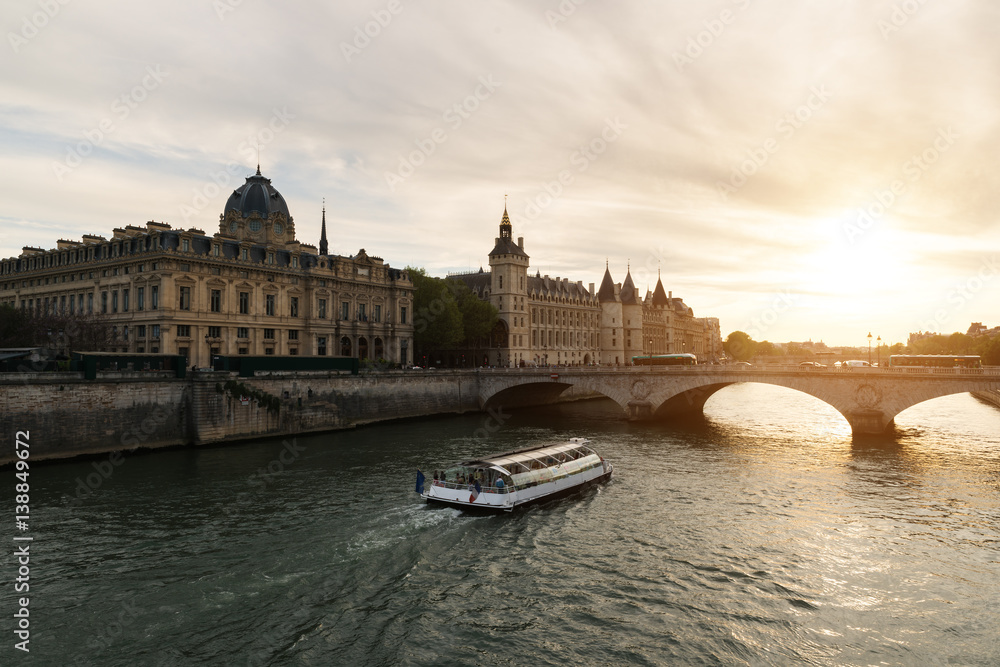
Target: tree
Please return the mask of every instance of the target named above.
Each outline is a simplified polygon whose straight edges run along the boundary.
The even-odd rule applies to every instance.
[[[472,346],[475,342],[491,333],[498,320],[498,310],[490,303],[481,299],[463,282],[456,279],[446,281],[455,299],[462,317],[463,338],[461,343],[465,346]]]
[[[762,341],[757,343],[756,352],[757,356],[782,356],[782,351],[769,341]]]
[[[757,343],[747,334],[741,331],[734,331],[729,335],[724,343],[724,350],[729,357],[742,361],[747,361],[756,356],[757,348]]]
[[[462,316],[455,299],[445,280],[428,276],[424,270],[411,267],[406,267],[415,288],[414,299],[414,339],[418,355],[426,355],[440,350],[454,348],[463,340]]]

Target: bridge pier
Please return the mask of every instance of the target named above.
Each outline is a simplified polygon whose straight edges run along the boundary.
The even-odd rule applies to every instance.
[[[629,421],[639,421],[650,420],[653,414],[652,405],[647,401],[629,401],[627,408],[627,417]]]
[[[884,433],[893,421],[893,417],[888,417],[881,410],[856,410],[844,415],[850,424],[854,435],[878,435]]]

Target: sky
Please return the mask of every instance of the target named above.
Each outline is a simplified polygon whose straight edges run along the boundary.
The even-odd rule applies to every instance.
[[[607,265],[617,283],[630,271],[639,290],[653,289],[658,277],[700,317],[719,317],[723,335],[742,329],[755,339],[865,346],[869,332],[893,344],[915,331],[964,332],[973,321],[1000,326],[1000,48],[1000,4],[992,0],[729,0],[715,1],[479,0],[266,3],[262,0],[178,0],[168,3],[62,0],[6,0],[0,10],[5,43],[0,49],[0,258],[19,256],[23,245],[54,249],[56,242],[154,220],[216,233],[226,199],[258,166],[287,200],[299,240],[317,245],[324,201],[332,254],[353,255],[361,248],[396,267],[419,266],[438,276],[485,266],[505,205],[536,272],[599,285]]]

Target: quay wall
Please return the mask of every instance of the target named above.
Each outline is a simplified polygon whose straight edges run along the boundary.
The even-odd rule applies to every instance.
[[[278,372],[240,379],[235,373],[197,372],[179,380],[167,372],[101,372],[96,380],[85,381],[82,373],[0,374],[0,466],[16,459],[15,434],[19,431],[30,432],[30,460],[66,458],[78,455],[182,445],[197,445],[343,429],[380,421],[480,410],[478,375],[468,371],[402,372],[352,376],[334,371],[314,372]],[[249,400],[246,404],[230,392],[221,390],[229,379],[278,399],[280,406],[276,412]],[[570,387],[563,396],[507,403],[505,407],[591,398],[597,395]]]
[[[1000,408],[1000,390],[987,390],[989,391],[974,392],[970,392],[976,397],[992,404]]]

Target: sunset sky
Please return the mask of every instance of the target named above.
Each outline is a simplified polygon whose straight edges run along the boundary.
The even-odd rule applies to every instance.
[[[623,281],[628,263],[640,291],[662,282],[701,316],[720,317],[723,335],[740,328],[760,341],[821,340],[833,345],[865,345],[867,333],[898,343],[914,330],[965,331],[973,320],[1000,326],[1000,39],[1000,4],[993,0],[644,2],[544,1],[271,3],[255,0],[182,0],[160,3],[7,0],[0,11],[6,40],[0,58],[0,257],[17,256],[25,245],[49,248],[87,233],[110,236],[112,228],[154,220],[215,232],[227,196],[259,165],[287,200],[301,241],[317,244],[324,197],[332,252],[351,255],[363,248],[394,266],[416,265],[435,275],[485,266],[506,200],[515,236],[523,236],[533,272],[599,284],[608,260],[615,281]]]

